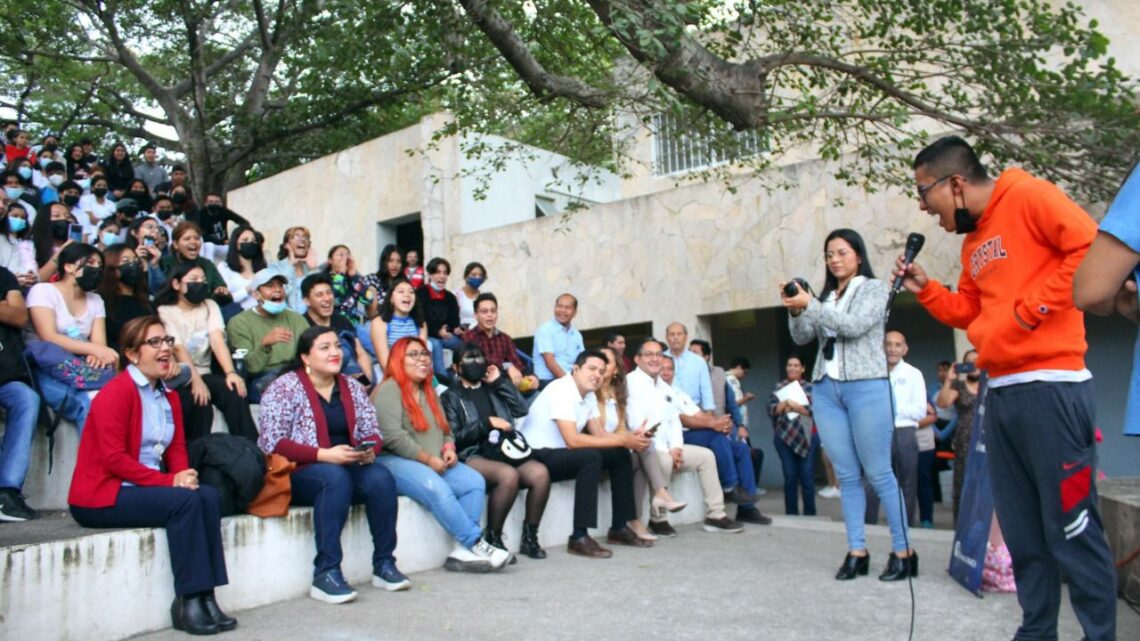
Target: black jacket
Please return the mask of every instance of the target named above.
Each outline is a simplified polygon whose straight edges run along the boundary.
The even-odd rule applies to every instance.
[[[439,330],[444,325],[448,325],[448,331],[455,333],[459,330],[459,311],[458,300],[452,292],[444,290],[444,298],[440,300],[432,300],[429,290],[430,285],[424,284],[416,292],[417,302],[422,310],[429,337],[439,338]]]
[[[190,466],[198,471],[200,482],[212,485],[218,490],[221,498],[220,510],[223,517],[244,511],[261,490],[266,472],[265,456],[251,439],[224,433],[215,433],[197,439],[189,444],[188,451]]]
[[[455,386],[449,388],[442,394],[441,403],[448,423],[453,432],[458,455],[461,460],[465,460],[478,452],[479,447],[491,431],[490,417],[480,417],[473,403],[464,398],[462,383],[456,380]],[[528,412],[526,402],[507,376],[501,375],[496,381],[487,385],[490,392],[490,397],[496,416],[509,421],[526,416]]]

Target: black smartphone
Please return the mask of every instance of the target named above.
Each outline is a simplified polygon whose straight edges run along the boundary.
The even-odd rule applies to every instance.
[[[976,371],[976,363],[960,363],[955,365],[955,373],[960,374],[970,374]]]
[[[368,451],[373,449],[377,443],[376,441],[365,441],[356,445],[353,449],[357,452],[363,452]]]

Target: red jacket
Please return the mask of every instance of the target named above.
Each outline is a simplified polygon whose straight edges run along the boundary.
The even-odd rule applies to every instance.
[[[189,467],[182,420],[181,406],[177,394],[168,390],[166,396],[171,406],[175,425],[173,440],[164,453],[163,460],[168,471],[164,473],[149,468],[138,462],[142,439],[142,405],[137,386],[128,372],[124,370],[99,391],[92,403],[81,440],[68,499],[70,505],[89,508],[100,508],[114,505],[120,488],[125,481],[141,486],[172,486],[175,474]]]

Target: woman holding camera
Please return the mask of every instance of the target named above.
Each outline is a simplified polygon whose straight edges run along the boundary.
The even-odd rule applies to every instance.
[[[261,434],[258,443],[263,452],[279,454],[298,464],[291,477],[292,504],[312,506],[317,553],[310,597],[333,605],[354,600],[358,594],[347,584],[341,571],[342,551],[340,539],[352,503],[364,503],[374,546],[372,585],[390,591],[407,590],[411,582],[397,569],[393,554],[396,544],[397,498],[395,481],[385,466],[374,464],[382,446],[376,414],[362,385],[340,373],[343,356],[338,336],[331,327],[313,326],[301,333],[295,359],[288,372],[275,380],[263,393],[260,410]]]
[[[791,336],[799,346],[818,339],[820,346],[813,374],[813,411],[824,446],[830,456],[838,476],[849,550],[835,578],[845,581],[868,573],[869,557],[865,542],[864,519],[866,497],[861,481],[865,475],[884,505],[894,548],[879,580],[894,581],[917,575],[918,557],[907,543],[905,510],[899,499],[899,486],[891,468],[893,413],[884,343],[884,321],[889,292],[888,283],[874,278],[862,237],[852,229],[837,229],[826,236],[824,256],[826,262],[825,285],[818,301],[801,284],[780,286],[784,306],[789,310]]]

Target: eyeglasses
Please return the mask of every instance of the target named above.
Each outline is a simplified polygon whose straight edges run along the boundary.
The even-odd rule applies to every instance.
[[[467,363],[481,364],[487,362],[485,357],[480,356],[478,357],[463,357],[460,362]]]
[[[307,241],[311,240],[311,236],[308,234],[298,232],[298,233],[291,234],[290,238],[296,240],[302,240]]]
[[[405,357],[414,360],[429,360],[431,355],[430,351],[409,351],[405,353]]]
[[[161,337],[153,337],[142,342],[156,350],[161,349],[162,344],[170,348],[175,344],[175,338],[171,336],[165,336]]]
[[[921,185],[917,186],[916,190],[922,203],[926,205],[926,197],[928,192],[940,183],[952,177],[954,174],[950,174],[936,180],[925,186]]]
[[[651,352],[643,351],[638,354],[645,358],[659,358],[663,356],[663,351],[655,351]]]

